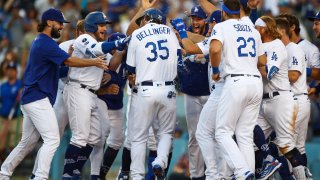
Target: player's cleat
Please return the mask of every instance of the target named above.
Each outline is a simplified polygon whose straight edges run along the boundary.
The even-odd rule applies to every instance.
[[[160,165],[157,164],[153,166],[153,171],[158,180],[164,180],[165,178],[164,171]]]
[[[294,177],[298,180],[307,180],[306,174],[305,171],[305,167],[301,165],[296,167],[295,167],[291,170],[293,170]]]
[[[80,174],[76,174],[72,176],[68,175],[70,174],[65,174],[62,176],[62,180],[81,180],[81,178]]]
[[[231,180],[253,180],[254,178],[254,173],[250,172],[251,171],[247,171],[244,175],[245,176],[237,177],[234,175],[233,175]]]
[[[264,159],[262,167],[262,169],[257,175],[256,179],[259,180],[266,180],[275,172],[280,168],[282,164],[277,160],[273,157],[272,158],[269,154],[267,158],[272,159],[271,161],[270,161],[266,159]]]
[[[118,179],[116,180],[129,180],[130,179],[129,172],[120,172],[119,176],[118,174]]]
[[[306,168],[305,166],[305,173],[308,180],[314,180],[312,178],[312,174],[307,166]]]
[[[29,180],[33,180],[35,177],[34,173],[33,175],[32,173],[31,176],[30,175]]]

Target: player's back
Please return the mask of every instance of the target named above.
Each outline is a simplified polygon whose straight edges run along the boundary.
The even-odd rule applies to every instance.
[[[265,93],[269,92],[278,91],[287,91],[291,89],[288,77],[288,61],[287,59],[288,57],[286,48],[283,43],[278,39],[276,39],[270,42],[264,43],[263,44],[263,48],[266,54],[267,58],[267,64],[269,71],[271,70],[272,66],[276,66],[279,70],[272,78],[271,80],[265,81],[264,82],[264,91]]]
[[[136,72],[136,84],[145,81],[172,81],[176,77],[177,71],[177,50],[180,49],[179,43],[175,34],[173,30],[169,27],[165,25],[157,24],[153,23],[149,23],[133,32],[131,41],[128,48],[128,53],[127,60],[135,62]]]
[[[218,24],[213,29],[211,38],[219,40],[222,43],[223,49],[221,56],[221,60],[224,65],[220,75],[224,77],[229,74],[243,74],[260,75],[260,74],[257,68],[258,56],[261,55],[261,39],[260,35],[248,22],[235,19],[231,19]]]

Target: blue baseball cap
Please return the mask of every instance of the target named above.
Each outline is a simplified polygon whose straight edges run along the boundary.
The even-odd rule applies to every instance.
[[[200,5],[196,5],[198,6],[194,6],[191,10],[191,14],[188,16],[194,16],[204,19],[208,18],[207,17],[206,13],[204,11]]]
[[[221,17],[221,13],[223,13],[219,10],[215,10],[217,11],[212,12],[210,16],[207,18],[205,22],[209,23],[213,22],[220,23],[222,18]]]
[[[318,12],[315,16],[311,17],[308,17],[308,19],[312,21],[319,20],[320,20],[320,12]]]
[[[42,21],[51,20],[63,23],[70,23],[70,22],[64,19],[64,17],[63,13],[59,10],[54,8],[49,8],[51,9],[46,10],[42,15],[41,19]]]

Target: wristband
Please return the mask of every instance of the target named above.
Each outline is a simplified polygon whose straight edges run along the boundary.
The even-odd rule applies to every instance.
[[[220,73],[219,68],[220,67],[210,67],[212,68],[212,72],[213,74],[217,74]]]
[[[187,32],[185,30],[181,30],[180,32],[179,30],[179,34],[181,39],[188,38]]]

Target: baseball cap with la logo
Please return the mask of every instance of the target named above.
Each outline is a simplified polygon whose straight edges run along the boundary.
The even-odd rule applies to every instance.
[[[69,21],[65,20],[63,13],[59,10],[54,8],[51,8],[47,10],[42,14],[42,16],[41,20],[44,21],[49,20],[56,21],[62,23],[70,23]]]
[[[308,17],[308,19],[312,21],[319,20],[320,20],[320,12],[318,12],[315,16],[311,17]]]

